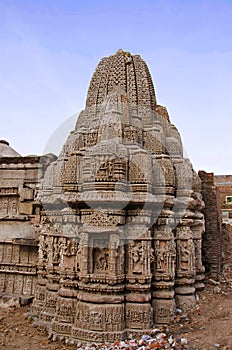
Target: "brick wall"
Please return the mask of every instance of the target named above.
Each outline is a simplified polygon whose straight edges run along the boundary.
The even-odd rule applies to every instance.
[[[232,217],[232,202],[228,204],[226,201],[226,197],[229,196],[231,196],[232,198],[232,175],[218,175],[216,176],[215,177],[215,183],[219,189],[220,191],[220,196],[221,208],[224,215],[223,216],[227,221],[230,220],[231,223]]]
[[[225,280],[230,281],[231,281],[232,277],[232,256],[231,252],[232,242],[232,225],[228,224],[223,224],[222,227],[222,276]]]
[[[203,171],[198,172],[202,182],[202,196],[205,203],[204,216],[205,214],[205,233],[203,236],[203,245],[202,249],[203,259],[203,263],[206,269],[206,276],[216,279],[219,277],[221,270],[221,249],[222,226],[220,197],[220,193],[219,189],[215,184],[214,173],[207,173]]]

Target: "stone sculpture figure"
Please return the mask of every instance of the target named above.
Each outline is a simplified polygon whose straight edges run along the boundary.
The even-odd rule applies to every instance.
[[[85,110],[79,115],[75,129],[69,136],[58,159],[50,165],[45,174],[39,197],[43,206],[39,251],[39,265],[37,289],[33,307],[39,316],[41,323],[52,327],[53,333],[78,340],[107,341],[140,335],[155,324],[167,324],[173,320],[176,306],[187,309],[195,304],[195,289],[202,287],[202,276],[204,270],[201,264],[201,238],[204,228],[203,216],[200,212],[203,206],[195,174],[188,159],[184,158],[180,135],[171,123],[166,109],[157,104],[152,80],[147,66],[140,56],[119,50],[115,54],[100,61],[90,83]]]

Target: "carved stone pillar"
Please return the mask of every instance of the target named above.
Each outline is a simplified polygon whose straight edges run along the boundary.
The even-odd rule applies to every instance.
[[[158,219],[155,224],[153,233],[154,245],[153,279],[153,299],[152,303],[154,311],[154,322],[157,324],[168,324],[173,320],[175,312],[174,287],[176,252],[173,232],[172,232],[174,225],[174,214],[172,210],[174,203],[175,173],[174,173],[172,160],[169,155],[160,154],[153,156],[154,176],[154,190],[158,203],[156,204],[159,211],[156,215]]]
[[[130,213],[133,224],[131,226],[129,231],[133,232],[134,237],[138,238],[128,242],[126,250],[126,259],[127,263],[126,274],[126,282],[127,280],[126,289],[127,290],[126,297],[126,325],[127,333],[135,337],[145,333],[143,332],[150,329],[153,323],[153,310],[151,306],[151,261],[152,257],[151,234],[144,223],[149,219],[148,213],[144,212],[141,216],[136,217],[132,216],[135,214],[132,210]]]
[[[41,278],[38,279],[38,283],[40,296],[44,298],[43,302],[43,306],[40,311],[40,322],[45,325],[51,323],[54,319],[56,315],[56,306],[58,294],[59,286],[59,265],[61,260],[62,242],[63,238],[57,233],[48,228],[46,232],[43,236],[39,249],[40,265],[39,264]],[[34,306],[38,308],[40,305],[35,306],[38,301],[36,296]]]
[[[52,329],[53,333],[58,334],[64,336],[72,336],[72,328],[74,321],[76,313],[77,298],[79,285],[78,284],[78,276],[80,256],[79,244],[77,238],[68,239],[65,237],[61,237],[62,243],[61,258],[60,267],[60,276],[59,287],[56,306],[56,314],[53,322]]]
[[[58,294],[59,286],[58,277],[56,282],[50,275],[48,278],[49,281],[46,286],[45,298],[43,307],[40,314],[42,324],[49,324],[54,320],[56,313],[56,307]]]
[[[195,259],[196,273],[194,286],[196,290],[196,291],[204,289],[205,268],[202,263],[202,235],[204,231],[204,224],[203,215],[201,214],[202,215],[202,219],[197,220],[197,219],[194,220],[194,224],[191,228],[193,236],[194,247],[195,251]]]
[[[175,312],[174,287],[175,272],[176,252],[174,237],[172,232],[173,222],[172,212],[167,210],[161,213],[161,216],[158,220],[157,225],[154,229],[154,268],[153,275],[154,279],[153,286],[153,300],[152,304],[154,309],[154,322],[157,324],[168,324],[173,320]]]
[[[89,248],[89,238],[88,233],[84,232],[82,234],[81,232],[80,247],[80,252],[81,256],[80,265],[80,275],[79,273],[80,278],[84,278],[87,277],[88,273],[88,266]]]
[[[125,323],[124,316],[125,312],[124,297],[124,287],[123,283],[124,277],[124,246],[120,240],[120,236],[117,231],[109,228],[105,231],[92,232],[91,229],[86,227],[86,232],[81,234],[80,249],[80,272],[79,291],[77,297],[78,301],[76,307],[76,311],[72,333],[73,338],[85,340],[91,339],[98,342],[111,341],[125,337]]]
[[[175,297],[177,306],[184,310],[191,309],[195,304],[195,288],[194,286],[196,273],[195,262],[195,251],[192,230],[191,232],[191,227],[194,221],[193,219],[194,199],[192,199],[194,183],[194,175],[191,164],[188,159],[175,159],[174,164],[176,176],[176,183],[177,187],[176,194],[176,237],[177,260],[175,288],[176,297]]]
[[[64,280],[60,280],[60,287],[58,293],[56,307],[56,315],[53,322],[52,329],[53,333],[65,336],[72,336],[72,328],[74,321],[76,313],[76,309],[78,289],[78,281],[73,281],[69,279]]]
[[[49,244],[49,242],[47,234],[41,233],[39,237],[38,261],[38,272],[37,283],[35,293],[35,299],[34,297],[32,308],[31,307],[32,312],[40,316],[41,313],[43,309],[45,303],[46,291],[46,286],[48,282],[47,275],[46,265],[48,261],[48,251],[52,248]]]
[[[205,268],[202,263],[202,236],[205,231],[205,222],[203,213],[201,212],[204,207],[204,203],[202,199],[201,192],[201,181],[198,175],[194,172],[194,185],[193,187],[194,191],[192,196],[194,200],[192,208],[193,216],[193,222],[191,228],[193,235],[193,239],[195,251],[195,259],[196,275],[194,284],[196,291],[204,289]]]
[[[35,297],[32,304],[31,311],[39,316],[40,316],[42,310],[45,302],[46,290],[46,286],[48,282],[47,278],[45,277],[45,273],[41,271],[38,271],[37,283],[35,293]]]
[[[191,309],[195,304],[195,289],[194,285],[196,272],[195,265],[195,252],[192,232],[189,226],[190,225],[189,220],[184,220],[184,218],[176,229],[176,238],[177,256],[176,279],[176,289],[175,287],[176,298],[175,296],[177,306],[182,309],[185,310]]]

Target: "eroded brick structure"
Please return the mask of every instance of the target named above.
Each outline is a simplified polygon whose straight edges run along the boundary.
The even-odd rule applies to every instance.
[[[208,173],[204,171],[198,172],[202,182],[202,194],[205,205],[204,211],[205,221],[205,233],[203,237],[203,263],[206,269],[206,277],[210,277],[216,279],[224,278],[229,279],[232,272],[231,247],[231,239],[232,207],[232,175],[214,175],[214,173]]]
[[[205,203],[205,207],[203,211],[205,218],[205,233],[203,237],[203,263],[206,269],[207,276],[217,279],[221,272],[221,256],[222,248],[221,244],[222,230],[221,205],[220,204],[220,193],[219,189],[215,184],[215,178],[213,173],[208,173],[204,171],[198,172],[202,182],[202,195]]]
[[[140,56],[119,50],[115,55],[102,59],[97,67],[90,84],[85,109],[79,116],[75,129],[70,135],[57,161],[51,164],[46,172],[39,198],[43,205],[42,228],[39,239],[38,279],[33,309],[39,316],[41,323],[52,328],[53,333],[75,339],[102,341],[109,341],[143,333],[155,324],[170,323],[174,317],[176,305],[184,309],[191,308],[195,303],[195,290],[203,287],[204,270],[201,255],[201,241],[204,228],[200,180],[188,159],[184,158],[180,136],[177,130],[170,122],[168,114],[164,107],[157,105],[153,83],[147,66]]]

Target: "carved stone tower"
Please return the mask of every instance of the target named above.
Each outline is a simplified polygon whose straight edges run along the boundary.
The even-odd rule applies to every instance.
[[[183,157],[181,138],[176,128],[170,122],[168,114],[164,107],[157,105],[153,83],[147,66],[140,56],[119,50],[116,54],[101,60],[94,74],[89,87],[85,110],[79,115],[75,129],[68,138],[58,159],[47,169],[40,194],[42,205],[42,228],[39,240],[39,264],[38,281],[33,308],[38,314],[42,323],[52,326],[52,333],[75,339],[102,341],[111,341],[131,335],[136,336],[151,328],[155,324],[166,324],[172,321],[176,306],[187,309],[195,305],[195,290],[203,287],[204,270],[201,260],[201,237],[204,230],[204,219],[201,211],[203,204],[200,193],[200,181],[189,160]]]

